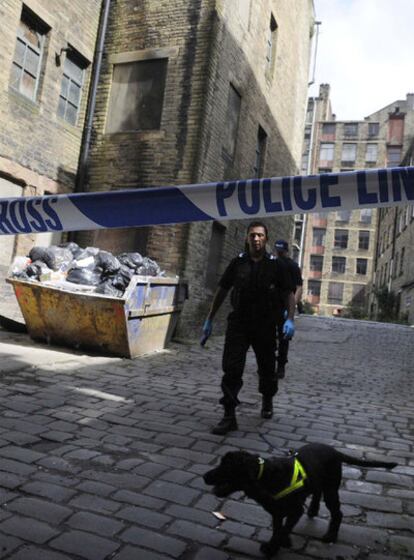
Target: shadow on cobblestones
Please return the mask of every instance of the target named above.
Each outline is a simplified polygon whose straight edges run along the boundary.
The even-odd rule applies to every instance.
[[[225,451],[242,448],[265,456],[281,455],[310,441],[325,442],[366,458],[392,457],[401,465],[392,472],[345,467],[341,492],[344,520],[337,545],[324,545],[318,539],[326,528],[327,512],[323,508],[317,520],[303,518],[295,530],[293,550],[278,553],[280,560],[339,558],[379,560],[414,557],[414,510],[413,395],[414,331],[407,327],[309,317],[300,317],[286,374],[275,400],[275,417],[269,421],[260,419],[255,358],[249,353],[239,413],[239,430],[221,438],[208,432],[221,413],[218,403],[221,372],[222,338],[211,340],[205,349],[190,343],[173,344],[167,351],[133,360],[92,356],[36,345],[25,336],[0,333],[2,360],[0,364],[0,558],[18,560],[112,559],[116,560],[181,558],[185,560],[260,558],[259,543],[269,537],[270,518],[257,504],[238,496],[223,501],[213,497],[200,477]],[[219,522],[211,511],[221,511],[227,519]]]

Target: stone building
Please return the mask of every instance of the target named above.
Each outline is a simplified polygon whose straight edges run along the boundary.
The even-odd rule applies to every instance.
[[[47,0],[3,0],[0,5],[0,198],[71,192],[74,188],[84,124],[88,90],[100,13],[100,1],[85,2],[80,0],[59,3],[59,10],[53,9],[54,4]],[[60,235],[48,234],[0,235],[0,283],[3,289],[5,276],[14,254],[26,254],[34,244],[47,245],[60,239]],[[3,232],[24,231],[24,225],[17,216],[2,216],[0,226]],[[21,224],[16,228],[15,219]]]
[[[169,0],[101,0],[61,2],[56,12],[48,0],[5,0],[0,4],[2,52],[0,62],[3,77],[0,144],[0,177],[3,195],[15,196],[73,191],[102,191],[247,178],[296,174],[299,170],[307,94],[308,71],[314,23],[313,0]],[[156,259],[167,272],[187,279],[191,290],[180,325],[180,334],[189,335],[200,325],[219,277],[227,262],[243,248],[246,222],[216,222],[79,233],[71,236],[82,245],[93,245],[113,251],[137,250]],[[5,267],[13,254],[25,254],[32,245],[57,241],[50,235],[4,237],[9,252],[3,251]],[[290,236],[292,218],[267,220],[272,238]],[[92,91],[95,106],[89,128],[91,100],[88,91],[99,54],[103,54],[96,91]],[[101,29],[105,6],[109,15],[102,50],[95,47]]]
[[[92,191],[180,184],[205,183],[226,179],[297,174],[300,160],[307,92],[308,70],[314,21],[312,0],[272,0],[254,1],[195,0],[191,2],[181,0],[136,2],[117,0],[111,11],[105,49],[106,55],[101,75],[86,188]],[[206,313],[219,276],[230,259],[243,249],[246,223],[234,222],[215,222],[81,233],[78,238],[85,244],[93,244],[116,252],[121,249],[138,250],[156,259],[167,272],[186,278],[190,287],[190,295],[181,318],[179,335],[194,334],[194,327],[199,327]],[[278,236],[290,236],[291,218],[268,220],[272,241]]]
[[[351,305],[365,315],[369,312],[367,303],[375,268],[378,211],[374,209],[359,210],[314,214],[304,217],[305,228],[304,245],[301,249],[305,282],[304,290],[305,298],[320,315],[341,315],[345,306]],[[368,116],[362,121],[338,121],[331,111],[329,99],[329,86],[321,85],[319,97],[309,99],[302,167],[302,174],[308,170],[312,173],[344,172],[370,168],[394,167],[400,164],[403,152],[413,134],[413,94],[408,94],[406,100],[399,100]]]
[[[414,326],[414,204],[400,207],[383,208],[379,210],[378,230],[373,280],[369,296],[371,317],[375,319],[391,319],[405,321]],[[401,166],[414,166],[414,142],[412,129],[411,134],[411,141],[406,149],[408,138],[400,144],[402,157]],[[405,108],[405,118],[409,116],[408,108],[414,109],[412,102],[414,96],[407,96],[406,102],[409,106]],[[400,107],[404,112],[404,101]]]

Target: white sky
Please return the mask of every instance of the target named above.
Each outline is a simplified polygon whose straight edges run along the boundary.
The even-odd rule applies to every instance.
[[[316,65],[315,84],[310,89],[310,96],[318,96],[319,83],[329,83],[331,87],[331,98],[332,108],[338,120],[359,120],[398,99],[405,99],[407,93],[414,92],[414,0],[314,0],[316,19],[321,21]]]

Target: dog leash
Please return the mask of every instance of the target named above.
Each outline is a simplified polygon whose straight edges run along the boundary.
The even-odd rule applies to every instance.
[[[289,486],[272,496],[273,500],[277,500],[282,498],[294,491],[304,486],[305,480],[307,479],[307,475],[305,469],[296,457],[294,458],[293,471],[292,478]],[[263,474],[265,462],[264,458],[258,457],[259,466],[259,470],[257,480],[260,480]]]

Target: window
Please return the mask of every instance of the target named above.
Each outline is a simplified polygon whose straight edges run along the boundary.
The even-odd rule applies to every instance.
[[[333,172],[331,168],[319,168],[318,171],[319,174],[325,174]]]
[[[366,146],[366,150],[365,161],[368,163],[375,163],[377,162],[378,152],[378,145],[376,144],[367,144]]]
[[[215,290],[218,280],[218,274],[222,253],[226,231],[226,228],[218,222],[213,222],[212,227],[207,264],[206,277],[205,283],[207,288],[211,290]]]
[[[310,270],[313,271],[318,272],[322,272],[323,268],[323,256],[317,255],[311,255],[310,258]]]
[[[321,288],[321,282],[316,280],[308,280],[308,285],[307,294],[313,296],[320,296]]]
[[[16,44],[13,59],[10,84],[12,88],[18,91],[26,97],[34,101],[37,93],[41,70],[41,66],[46,34],[49,29],[33,12],[24,7],[17,32]]]
[[[332,272],[335,273],[344,274],[346,270],[346,257],[334,256],[332,258]]]
[[[362,275],[366,275],[367,273],[368,260],[363,258],[357,258],[356,261],[356,273]]]
[[[351,211],[345,210],[343,211],[337,211],[336,216],[336,220],[338,221],[345,222],[349,222],[351,214]]]
[[[399,270],[399,274],[400,276],[403,275],[404,269],[404,261],[405,253],[405,249],[404,246],[401,250],[400,265]]]
[[[267,135],[261,126],[259,126],[257,138],[255,163],[253,169],[254,177],[261,177],[263,172],[267,140]]]
[[[328,294],[328,303],[333,304],[341,304],[343,299],[343,291],[344,283],[331,282],[329,283]]]
[[[365,224],[371,224],[372,218],[372,209],[370,208],[366,208],[368,209],[362,209],[360,212],[360,222],[364,223]]]
[[[333,143],[321,143],[320,146],[320,151],[319,160],[322,161],[333,161],[334,157],[334,148],[335,144]]]
[[[348,245],[348,230],[339,229],[335,229],[334,240],[334,247],[337,248],[341,248],[346,249]]]
[[[84,79],[84,74],[86,65],[74,51],[69,50],[64,62],[63,74],[57,114],[72,125],[76,125],[81,101],[82,87]]]
[[[368,123],[368,136],[370,137],[374,137],[378,136],[379,132],[379,123]]]
[[[106,131],[107,133],[124,132],[132,132],[140,130],[155,130],[160,128],[168,59],[152,59],[114,65],[113,76]]]
[[[334,123],[323,123],[322,126],[322,134],[325,135],[335,135],[336,128],[336,124]]]
[[[313,246],[324,246],[325,242],[325,238],[326,230],[325,228],[313,228]]]
[[[227,109],[227,120],[224,134],[223,147],[227,155],[233,160],[235,150],[238,130],[241,101],[241,97],[235,88],[230,84]]]
[[[354,137],[358,135],[358,123],[345,123],[344,126],[344,137]]]
[[[364,285],[358,284],[354,284],[352,287],[352,298],[353,302],[360,305],[364,305],[365,303],[365,294],[366,286]]]
[[[389,146],[387,149],[387,167],[395,167],[399,165],[401,160],[401,147],[395,147]]]
[[[370,232],[361,230],[359,232],[359,236],[358,249],[363,250],[368,250],[369,248]]]
[[[267,44],[266,61],[266,73],[268,77],[271,77],[273,72],[276,51],[277,33],[278,28],[277,23],[273,15],[271,13]]]
[[[341,161],[343,165],[352,165],[355,163],[356,155],[356,151],[357,145],[355,144],[350,144],[344,143],[342,147],[342,150]]]
[[[395,257],[393,265],[393,272],[392,276],[395,278],[397,277],[398,273],[399,254],[398,252],[397,252],[395,256]]]
[[[404,227],[404,215],[402,211],[401,210],[397,210],[398,213],[399,211],[398,226],[398,233],[400,233],[403,231]]]

